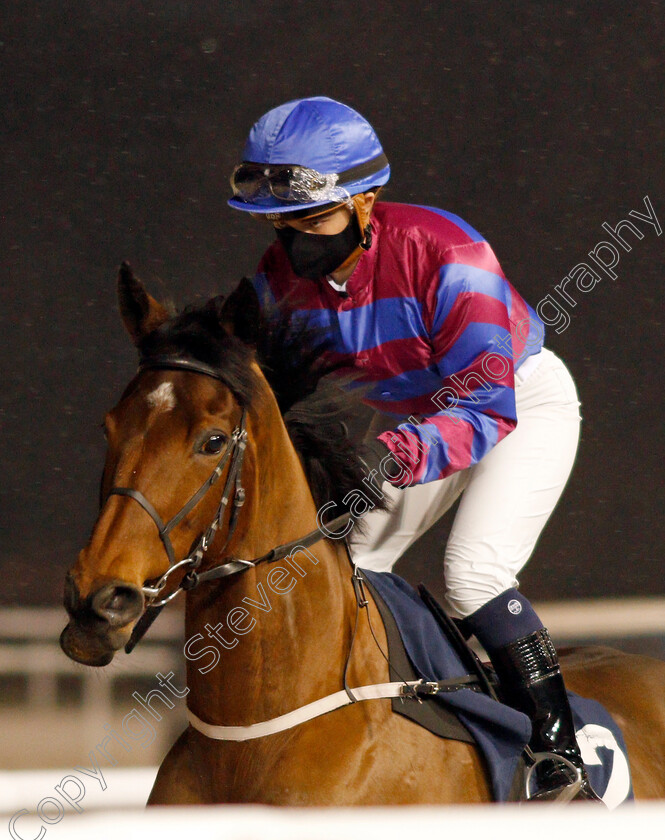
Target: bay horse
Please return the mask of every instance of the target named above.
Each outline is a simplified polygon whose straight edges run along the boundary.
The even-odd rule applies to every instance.
[[[165,578],[174,569],[187,585],[185,621],[189,715],[211,726],[245,727],[276,718],[343,689],[389,682],[385,632],[377,608],[368,592],[367,619],[357,622],[357,600],[344,541],[317,534],[305,549],[302,537],[318,531],[317,509],[331,501],[339,514],[351,489],[361,487],[364,473],[356,448],[349,442],[325,388],[322,363],[282,332],[259,326],[259,304],[252,285],[244,280],[232,294],[174,316],[152,297],[124,264],[118,281],[122,320],[142,357],[139,371],[106,419],[108,450],[102,479],[100,512],[88,543],[66,578],[65,603],[70,619],[60,638],[64,653],[89,666],[105,666],[129,640],[147,606],[158,602],[174,582]],[[492,801],[486,770],[475,745],[442,739],[392,711],[389,700],[352,703],[274,734],[240,741],[215,740],[190,725],[171,748],[160,767],[148,804],[253,803],[297,806],[478,803]],[[560,657],[568,686],[577,693],[601,701],[623,728],[637,799],[665,797],[665,663],[602,648],[574,650]],[[278,564],[252,561],[275,557],[275,546],[301,547]]]

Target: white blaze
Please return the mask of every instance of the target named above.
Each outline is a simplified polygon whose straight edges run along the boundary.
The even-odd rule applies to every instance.
[[[150,406],[160,411],[169,411],[173,409],[176,403],[174,391],[172,383],[164,382],[153,391],[147,395],[146,399]]]

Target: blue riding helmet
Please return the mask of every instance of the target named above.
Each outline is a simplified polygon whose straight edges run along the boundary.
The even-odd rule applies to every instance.
[[[243,151],[243,161],[233,172],[230,180],[235,195],[227,203],[237,209],[260,214],[271,214],[275,217],[325,205],[341,204],[350,197],[386,183],[390,176],[390,166],[372,126],[355,110],[327,97],[312,97],[288,102],[266,113],[252,128]]]

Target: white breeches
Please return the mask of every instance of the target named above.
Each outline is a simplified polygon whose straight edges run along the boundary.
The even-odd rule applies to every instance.
[[[378,571],[389,571],[411,544],[426,531],[462,496],[443,556],[447,608],[454,617],[465,618],[508,589],[517,586],[517,575],[526,563],[565,486],[573,465],[579,437],[579,402],[574,382],[563,362],[551,351],[543,349],[525,379],[517,372],[515,384],[518,423],[516,428],[475,465],[441,480],[400,490],[385,482],[381,490],[392,502],[389,512],[372,510],[363,518],[364,534],[354,534],[352,545],[354,561],[360,567]]]

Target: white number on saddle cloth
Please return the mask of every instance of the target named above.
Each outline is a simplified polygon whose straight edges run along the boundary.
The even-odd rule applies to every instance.
[[[588,765],[599,765],[603,763],[597,751],[600,748],[605,748],[613,752],[613,759],[611,775],[606,789],[601,799],[610,810],[624,802],[630,791],[630,773],[627,759],[610,730],[597,724],[587,724],[577,731],[576,735],[583,762]]]

